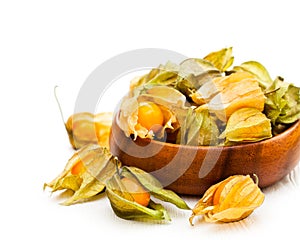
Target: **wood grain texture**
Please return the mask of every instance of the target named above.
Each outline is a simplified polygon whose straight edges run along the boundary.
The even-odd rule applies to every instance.
[[[138,138],[134,141],[126,136],[118,126],[114,119],[110,136],[110,147],[112,154],[118,157],[124,165],[138,167],[152,174],[159,179],[163,186],[180,194],[193,195],[201,195],[212,185],[232,175],[239,174],[256,174],[259,179],[259,187],[267,187],[278,181],[288,174],[297,164],[300,159],[300,121],[297,122],[284,132],[270,139],[259,142],[229,147],[204,147],[186,146]]]

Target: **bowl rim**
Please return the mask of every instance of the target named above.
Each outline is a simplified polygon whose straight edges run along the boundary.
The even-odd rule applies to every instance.
[[[183,148],[197,150],[213,150],[211,149],[219,150],[224,149],[224,148],[229,150],[232,149],[236,149],[254,146],[257,146],[272,142],[280,139],[290,134],[290,132],[294,131],[299,125],[300,127],[300,120],[298,120],[290,125],[288,129],[273,137],[257,142],[252,142],[238,145],[230,146],[200,146],[184,145],[172,143],[158,141],[158,140],[146,138],[142,138],[138,137],[139,141],[148,142],[152,142],[150,143],[155,144],[166,147],[170,147]],[[123,132],[121,129],[120,130]]]

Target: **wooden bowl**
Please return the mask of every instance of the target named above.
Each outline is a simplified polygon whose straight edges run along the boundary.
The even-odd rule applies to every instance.
[[[223,147],[188,146],[161,142],[153,140],[137,138],[135,141],[125,135],[114,119],[110,136],[110,147],[112,154],[118,157],[124,165],[138,167],[152,174],[159,179],[163,186],[174,191],[179,194],[194,195],[201,195],[212,185],[232,175],[239,174],[256,174],[259,179],[259,187],[266,187],[276,182],[281,179],[291,171],[297,164],[300,159],[300,121],[297,122],[284,132],[270,139],[255,143],[251,143],[237,146]]]

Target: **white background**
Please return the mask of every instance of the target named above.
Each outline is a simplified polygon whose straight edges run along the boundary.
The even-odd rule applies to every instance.
[[[180,211],[167,204],[172,220],[169,224],[152,224],[140,222],[130,222],[117,218],[112,211],[107,198],[101,197],[96,201],[66,207],[59,205],[60,200],[58,196],[42,190],[43,183],[52,180],[63,168],[67,160],[73,154],[53,94],[54,85],[59,85],[58,93],[65,116],[72,114],[76,98],[81,86],[90,73],[99,65],[108,59],[126,51],[148,47],[169,49],[191,57],[202,57],[209,52],[233,45],[236,64],[249,60],[257,60],[265,65],[273,77],[280,75],[290,82],[300,85],[299,74],[300,36],[298,32],[300,19],[297,1],[230,1],[156,1],[82,1],[0,1],[0,71],[1,135],[0,214],[2,221],[0,233],[1,239],[104,239],[159,239],[166,237],[173,239],[226,239],[286,237],[291,231],[298,229],[300,208],[299,166],[286,178],[271,188],[265,189],[266,197],[264,204],[247,219],[236,224],[208,224],[201,222],[192,227],[187,223],[191,212]],[[113,111],[114,105],[126,90],[116,87],[109,94],[110,101],[102,105]],[[185,198],[192,207],[197,199],[193,198]],[[288,238],[294,239],[298,237],[294,234]]]

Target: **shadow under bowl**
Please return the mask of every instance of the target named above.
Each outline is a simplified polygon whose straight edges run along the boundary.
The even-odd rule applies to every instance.
[[[263,188],[271,185],[278,181],[288,174],[297,164],[300,159],[300,121],[296,122],[288,129],[282,133],[272,138],[259,142],[233,146],[220,147],[218,146],[189,146],[162,142],[154,140],[137,138],[135,141],[131,138],[126,136],[114,119],[111,130],[110,139],[110,149],[113,155],[117,156],[122,163],[127,166],[134,166],[144,170],[155,176],[162,184],[166,188],[174,191],[179,194],[192,195],[201,195],[212,185],[232,175],[241,174],[257,175],[259,179],[259,186]]]

